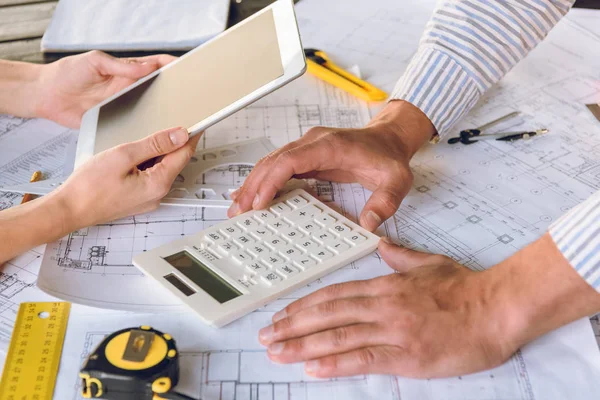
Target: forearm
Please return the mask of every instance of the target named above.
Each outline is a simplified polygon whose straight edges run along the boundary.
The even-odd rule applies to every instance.
[[[60,195],[52,194],[0,212],[0,265],[20,254],[36,246],[53,241],[67,234],[71,231],[77,229],[69,215],[67,207]]]
[[[415,105],[427,115],[442,136],[473,107],[486,90],[496,83],[535,47],[570,8],[575,0],[546,0],[532,1],[510,0],[445,0],[440,2],[426,28],[418,50],[392,94],[392,98],[405,100]]]
[[[600,294],[591,287],[573,268],[557,247],[549,233],[503,262],[483,273],[490,282],[488,299],[490,307],[499,318],[490,318],[501,325],[496,330],[504,333],[504,339],[512,342],[506,345],[519,347],[546,333],[578,319],[600,312]]]
[[[28,63],[16,62],[0,60],[0,113],[29,118],[37,116],[36,106],[39,95],[39,86],[38,79],[42,66]]]

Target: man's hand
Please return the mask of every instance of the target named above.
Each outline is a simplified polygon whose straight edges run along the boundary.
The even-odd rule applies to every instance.
[[[166,54],[137,58],[116,58],[99,51],[93,51],[83,54],[64,58],[40,68],[35,90],[39,97],[35,112],[36,116],[52,120],[62,125],[73,128],[78,128],[84,113],[90,108],[130,85],[139,79],[173,61],[175,57]]]
[[[273,317],[274,324],[260,331],[259,339],[268,349],[268,355],[274,362],[289,363],[312,360],[305,365],[307,373],[321,378],[362,374],[389,374],[421,378],[438,377],[463,374],[496,366],[508,358],[516,349],[513,344],[503,342],[503,335],[494,324],[489,324],[487,286],[482,284],[482,275],[461,266],[446,257],[421,253],[399,247],[382,241],[379,248],[382,256],[398,273],[370,280],[350,282],[327,287],[291,304]]]
[[[364,208],[360,218],[361,225],[372,232],[385,220],[396,212],[401,202],[410,189],[413,179],[409,166],[409,161],[418,148],[434,134],[434,127],[424,114],[409,103],[394,100],[369,125],[361,129],[314,128],[307,132],[302,138],[275,151],[258,162],[240,190],[232,194],[233,204],[229,211],[230,217],[252,209],[261,209],[270,203],[277,193],[291,177],[310,178],[340,182],[358,182],[374,192]]]
[[[159,132],[141,140],[112,148],[97,155],[76,170],[55,194],[64,200],[70,215],[68,220],[73,220],[71,230],[153,210],[159,206],[160,200],[166,195],[177,176],[188,163],[196,148],[200,135],[190,139],[187,131],[183,127]]]
[[[350,282],[327,287],[291,304],[273,317],[273,324],[259,331],[259,340],[267,347],[270,359],[279,363],[306,362],[305,368],[308,374],[322,378],[363,374],[390,374],[419,378],[447,377],[471,373],[497,366],[507,360],[519,347],[541,335],[577,319],[600,311],[600,295],[579,276],[562,256],[548,235],[547,235],[504,262],[484,272],[472,272],[447,257],[416,252],[382,241],[379,248],[382,257],[398,273],[370,280]]]

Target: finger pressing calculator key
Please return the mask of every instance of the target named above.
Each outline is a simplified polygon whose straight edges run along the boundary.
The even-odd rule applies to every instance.
[[[182,238],[136,256],[133,261],[135,265],[168,289],[194,310],[207,323],[216,327],[225,325],[280,297],[290,293],[333,271],[369,254],[376,249],[379,238],[330,208],[303,190],[295,190],[278,198],[264,210],[254,210],[217,224],[200,233]]]

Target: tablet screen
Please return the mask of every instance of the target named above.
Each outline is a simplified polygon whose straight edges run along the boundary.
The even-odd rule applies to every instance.
[[[101,107],[99,113],[94,154],[120,144],[140,139],[160,130],[180,126],[189,128],[231,104],[283,75],[284,71],[281,59],[273,11],[269,10],[243,24],[232,29],[216,39],[209,42],[171,67],[156,76]]]

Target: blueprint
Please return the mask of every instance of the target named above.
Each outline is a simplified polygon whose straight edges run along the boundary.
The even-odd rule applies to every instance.
[[[170,334],[176,339],[180,354],[181,378],[176,390],[193,397],[208,400],[306,400],[329,399],[425,400],[434,399],[459,400],[534,400],[591,399],[591,394],[600,390],[598,379],[600,368],[598,352],[593,336],[589,334],[589,324],[582,320],[554,332],[519,351],[512,359],[502,366],[481,373],[448,379],[417,380],[375,375],[322,380],[313,378],[304,373],[302,364],[281,366],[270,362],[263,347],[258,343],[256,331],[270,322],[274,311],[264,308],[217,331],[207,327],[192,315],[186,313],[150,314],[127,314],[101,310],[95,313],[72,311],[63,351],[63,360],[58,377],[55,398],[63,400],[73,400],[81,398],[76,393],[80,383],[77,373],[80,365],[106,335],[118,329],[145,324]]]
[[[415,2],[393,0],[355,1],[350,8],[347,1],[341,0],[318,1],[314,0],[301,0],[296,8],[304,48],[316,48],[325,51],[335,63],[341,66],[359,65],[365,79],[390,93],[416,51],[422,33],[436,3],[436,0],[422,0]]]
[[[46,120],[30,120],[0,115],[0,187],[28,181],[35,170],[42,170],[45,177],[54,177],[62,174],[67,152],[73,147],[77,133]],[[3,265],[0,271],[0,349],[6,351],[19,303],[33,299],[42,299],[46,301],[51,298],[42,293],[35,285],[45,246],[41,246],[18,257]],[[0,211],[21,203],[21,196],[0,191]]]
[[[192,234],[226,218],[223,210],[163,207],[155,212],[81,230],[43,248],[31,251],[3,266],[0,282],[0,346],[5,352],[18,302],[49,298],[34,285],[36,281],[46,292],[81,303],[109,308],[133,310],[137,313],[73,306],[56,391],[56,399],[77,399],[78,382],[77,371],[83,360],[106,334],[125,327],[148,324],[175,336],[182,355],[181,392],[208,400],[355,399],[412,400],[431,399],[538,400],[595,398],[600,390],[600,357],[589,322],[583,319],[549,334],[524,347],[504,365],[489,371],[457,378],[419,381],[394,377],[367,376],[319,381],[304,375],[302,365],[281,366],[270,363],[257,340],[257,330],[269,323],[272,314],[293,300],[331,283],[370,278],[391,272],[376,252],[217,331],[203,326],[195,316],[180,307],[170,294],[137,272],[131,265],[132,255],[187,234]],[[483,142],[470,146],[440,144],[424,148],[414,159],[415,186],[397,213],[378,231],[409,247],[445,254],[476,270],[488,268],[542,235],[553,220],[600,188],[600,126],[584,105],[600,101],[600,53],[600,38],[588,16],[573,12],[551,33],[550,37],[483,99],[459,127],[474,127],[516,110],[522,115],[497,129],[548,128],[552,133],[535,140],[510,143]],[[302,0],[297,9],[305,45],[322,48],[344,67],[357,63],[366,77],[389,91],[415,51],[420,35],[435,1],[418,2],[379,0],[355,3],[347,8],[341,0]],[[308,75],[208,130],[199,145],[205,148],[267,136],[277,147],[297,138],[314,125],[357,127],[366,124],[374,110]],[[35,169],[61,174],[61,159],[70,146],[73,134],[51,123],[0,117],[0,185],[25,182]],[[310,182],[311,189],[323,200],[355,220],[370,193],[359,185]],[[241,184],[249,172],[248,167],[232,166],[207,172],[205,181]],[[32,137],[26,146],[8,141],[17,130]],[[5,207],[18,203],[20,198],[0,193],[0,203]],[[591,320],[600,344],[600,324],[596,316]],[[170,310],[159,315],[145,311]]]

